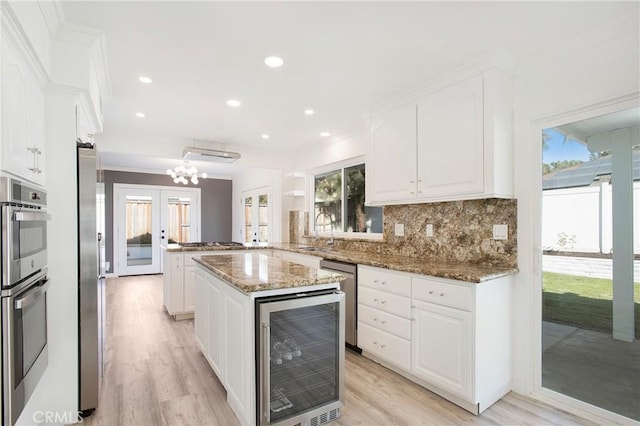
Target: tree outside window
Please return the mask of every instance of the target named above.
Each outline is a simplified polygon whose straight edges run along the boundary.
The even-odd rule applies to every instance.
[[[365,164],[361,164],[314,176],[314,229],[318,232],[330,232],[333,227],[333,232],[382,233],[382,207],[365,207]]]

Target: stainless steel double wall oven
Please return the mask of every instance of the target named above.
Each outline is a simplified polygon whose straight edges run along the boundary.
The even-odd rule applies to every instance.
[[[27,185],[16,179],[0,175],[1,239],[1,269],[2,285],[1,289],[2,361],[2,402],[0,414],[2,424],[14,424],[39,381],[48,363],[47,348],[47,223],[49,216],[46,210],[46,194],[43,190]]]

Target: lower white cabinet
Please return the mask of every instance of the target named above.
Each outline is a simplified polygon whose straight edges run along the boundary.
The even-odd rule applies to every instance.
[[[406,273],[359,265],[359,278],[358,344],[363,350],[363,354],[379,362],[448,399],[475,414],[479,414],[507,393],[511,387],[511,277],[507,276],[481,283],[471,283]]]
[[[473,400],[472,377],[472,323],[471,313],[457,309],[419,301],[414,301],[414,314],[411,339],[412,345],[412,373],[422,379],[436,385],[449,392],[468,400]]]
[[[249,366],[254,365],[253,326],[252,299],[201,268],[196,266],[194,273],[195,295],[196,293],[194,326],[197,343],[216,375],[227,391],[227,401],[242,424],[255,424],[255,375]]]

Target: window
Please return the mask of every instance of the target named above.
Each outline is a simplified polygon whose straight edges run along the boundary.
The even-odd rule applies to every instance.
[[[360,164],[353,166],[347,167],[314,176],[314,230],[318,232],[331,232],[383,233],[382,207],[365,207],[365,164]]]

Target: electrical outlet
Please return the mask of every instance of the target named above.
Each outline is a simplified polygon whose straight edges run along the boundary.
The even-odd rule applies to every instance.
[[[429,237],[433,237],[433,224],[427,224],[426,227],[426,236]]]
[[[404,236],[404,224],[395,224],[395,236]]]
[[[493,227],[493,239],[496,240],[504,240],[508,239],[508,225],[504,224],[494,224]]]

